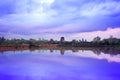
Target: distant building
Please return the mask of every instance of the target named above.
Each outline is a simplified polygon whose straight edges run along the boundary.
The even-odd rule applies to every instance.
[[[62,36],[60,39],[60,42],[64,42],[65,40],[64,36],[63,38]]]
[[[84,38],[82,38],[82,42],[84,42]]]
[[[98,36],[94,38],[93,41],[97,42],[101,40],[102,39]]]
[[[50,39],[50,43],[54,43],[54,40],[52,39]]]

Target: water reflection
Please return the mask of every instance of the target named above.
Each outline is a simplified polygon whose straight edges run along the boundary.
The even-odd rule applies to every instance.
[[[92,49],[88,48],[84,49],[71,48],[47,49],[43,48],[45,49],[37,49],[23,50],[5,51],[0,52],[0,79],[3,80],[45,80],[119,80],[120,72],[120,56],[119,51],[115,50],[110,50],[110,51],[99,49]],[[115,55],[114,53],[115,51]]]
[[[30,50],[31,52],[37,50],[50,50],[51,53],[56,50],[59,50],[62,56],[63,54],[64,56],[65,51],[71,50],[73,52],[78,52],[79,50],[84,51],[89,50],[94,52],[92,53],[98,54],[98,55],[102,53],[109,54],[113,55],[120,54],[120,49],[115,49],[114,47],[110,47],[98,48],[84,47],[76,48],[78,47],[65,47],[51,48],[45,48],[47,47],[40,48],[36,48],[32,47],[34,48],[24,48],[26,49],[22,48],[12,48],[8,49],[10,48],[3,50],[5,49],[1,50],[0,49],[0,53],[3,53],[7,51],[19,51]]]
[[[105,59],[109,62],[120,62],[120,51],[119,50],[109,49],[102,49],[98,48],[100,49],[96,48],[98,49],[92,48],[57,48],[53,49],[55,48],[51,49],[47,48],[43,48],[35,49],[37,48],[33,48],[31,49],[27,49],[31,52],[39,51],[41,54],[41,52],[44,53],[46,51],[50,51],[48,52],[53,53],[57,51],[62,55],[64,55],[67,51],[71,51],[72,53],[76,53],[74,54],[81,57],[85,57],[97,59]],[[25,51],[26,50],[15,50],[11,53],[15,53],[19,51],[21,52],[21,53]],[[7,51],[0,51],[1,54],[3,54]]]

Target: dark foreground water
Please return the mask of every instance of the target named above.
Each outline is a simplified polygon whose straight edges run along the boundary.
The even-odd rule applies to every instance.
[[[0,52],[0,80],[120,80],[120,55],[118,54],[114,55],[106,54],[102,53],[96,54],[91,51],[83,51],[79,50],[78,52],[73,52],[69,50],[64,53],[61,52],[57,50],[56,51],[44,50],[39,50],[31,51],[28,50],[24,51],[14,51]]]

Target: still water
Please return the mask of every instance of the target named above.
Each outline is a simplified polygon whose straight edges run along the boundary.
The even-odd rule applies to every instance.
[[[57,50],[52,50],[54,51],[48,50],[36,50],[32,51],[28,50],[23,50],[25,51],[12,51],[0,52],[0,80],[120,80],[120,55],[118,54],[112,55],[108,53],[106,54],[102,52],[100,53],[99,54],[89,50],[84,50],[86,51],[81,50],[73,52],[74,51],[68,50],[64,52]]]

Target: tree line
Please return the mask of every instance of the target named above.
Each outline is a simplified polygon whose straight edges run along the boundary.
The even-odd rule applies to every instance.
[[[90,47],[99,46],[120,46],[120,39],[112,37],[112,36],[109,38],[100,40],[102,39],[98,36],[96,37],[91,41],[88,41],[84,39],[80,40],[77,40],[75,39],[71,41],[66,41],[64,37],[61,37],[59,41],[52,39],[48,40],[44,39],[37,39],[39,40],[33,39],[27,39],[29,40],[25,39],[7,39],[3,37],[0,37],[0,46],[11,46],[26,45],[34,45],[49,44],[58,44],[58,46],[72,46],[77,47],[81,46],[82,47],[86,46]]]

